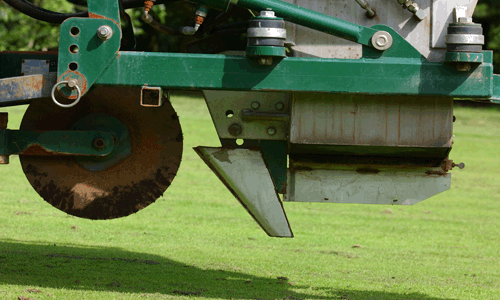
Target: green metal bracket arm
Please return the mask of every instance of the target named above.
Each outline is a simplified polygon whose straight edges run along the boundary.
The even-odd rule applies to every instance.
[[[333,35],[361,44],[372,47],[371,38],[378,31],[373,29],[349,22],[333,17],[278,0],[231,0],[231,2],[237,5],[248,9],[260,11],[262,10],[271,9],[275,12],[277,16],[282,18],[290,22]],[[228,0],[204,0],[204,2],[212,6],[219,7],[225,4]]]
[[[111,153],[114,148],[114,136],[108,132],[102,131],[43,131],[45,132],[0,129],[0,155],[62,155],[85,156],[105,156]]]

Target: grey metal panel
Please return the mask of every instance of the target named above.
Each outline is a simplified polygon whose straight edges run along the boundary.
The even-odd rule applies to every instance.
[[[50,60],[41,60],[25,59],[23,60],[22,61],[22,69],[21,71],[23,75],[44,74],[49,74]]]
[[[269,235],[275,237],[293,237],[288,221],[281,202],[266,165],[260,151],[245,149],[231,149],[204,147],[196,147],[194,149],[231,192],[236,196],[239,201],[265,231]]]
[[[446,33],[446,29],[449,23],[453,21],[453,9],[457,6],[467,6],[467,16],[471,18],[478,1],[479,0],[455,0],[451,1],[439,0],[433,0],[432,5],[432,37],[431,44],[433,48],[446,48],[445,39]]]
[[[414,0],[425,13],[426,17],[421,21],[414,17],[412,13],[405,9],[395,0],[367,0],[370,6],[376,9],[377,15],[374,19],[367,18],[364,10],[353,0],[283,0],[287,2],[344,20],[370,27],[377,24],[384,24],[390,26],[400,34],[424,56],[431,61],[443,61],[445,50],[433,48],[444,48],[444,36],[454,8],[457,4],[469,6],[469,13],[472,14],[478,0]],[[361,46],[349,41],[286,22],[287,36],[286,42],[292,45],[296,56],[303,57],[341,58],[356,59],[362,56]],[[432,48],[431,45],[431,31],[432,33]]]
[[[301,144],[359,145],[388,146],[449,147],[452,134],[453,100],[448,98],[410,97],[388,96],[360,96],[341,94],[294,93],[292,104],[290,131],[290,142]]]
[[[308,202],[342,203],[384,204],[389,205],[412,205],[449,189],[451,185],[451,174],[441,175],[429,175],[422,171],[384,170],[376,174],[361,174],[354,170],[335,170],[316,169],[312,170],[298,170],[289,172],[288,177],[287,191],[283,201]]]
[[[287,93],[265,92],[247,92],[225,91],[217,91],[205,90],[203,92],[217,132],[220,138],[232,139],[236,138],[241,139],[256,139],[279,140],[285,140],[288,132],[288,122],[274,121],[246,122],[242,120],[241,110],[245,109],[252,109],[251,104],[256,101],[260,104],[258,111],[262,112],[281,113],[288,112],[289,108],[291,95]],[[235,123],[240,124],[243,130],[241,134],[237,136],[231,135],[228,130],[229,126]],[[277,130],[273,136],[269,135],[267,131],[268,127],[273,127]],[[282,102],[284,106],[283,110],[277,110],[275,106],[277,102]],[[233,116],[229,118],[225,113],[230,110],[234,112]]]

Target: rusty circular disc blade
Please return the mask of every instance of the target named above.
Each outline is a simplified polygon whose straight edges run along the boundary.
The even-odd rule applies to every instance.
[[[164,99],[162,107],[141,107],[140,102],[141,88],[125,87],[97,87],[84,96],[78,104],[71,108],[62,108],[55,105],[50,98],[32,102],[24,115],[20,130],[71,130],[72,124],[94,113],[105,114],[117,119],[127,127],[131,138],[131,150],[129,156],[104,170],[92,171],[78,163],[77,158],[70,156],[35,156],[21,155],[20,159],[24,173],[31,184],[41,197],[55,207],[71,215],[91,219],[109,219],[127,216],[144,208],[160,197],[169,186],[177,173],[181,160],[183,147],[181,127],[177,115],[168,100]]]

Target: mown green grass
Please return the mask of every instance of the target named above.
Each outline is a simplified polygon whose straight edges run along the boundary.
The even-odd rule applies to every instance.
[[[16,299],[20,296],[37,299],[343,299],[500,299],[500,155],[500,110],[456,108],[455,143],[450,159],[467,164],[465,170],[453,170],[452,189],[414,206],[385,206],[291,203],[284,203],[295,239],[274,239],[267,236],[190,148],[198,145],[218,146],[217,137],[204,102],[196,98],[177,97],[172,101],[179,114],[185,138],[185,149],[180,171],[164,197],[137,214],[122,219],[106,221],[91,221],[68,216],[43,201],[32,189],[22,173],[18,158],[11,156],[11,164],[0,168],[0,299]],[[2,110],[10,112],[10,128],[17,128],[25,108],[15,107]]]

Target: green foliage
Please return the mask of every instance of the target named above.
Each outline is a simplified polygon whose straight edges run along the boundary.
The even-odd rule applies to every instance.
[[[19,12],[0,0],[0,51],[8,50],[13,51],[28,51],[51,50],[57,50],[59,34],[59,26],[54,24],[39,21],[34,19]],[[64,0],[34,0],[33,3],[46,9],[54,11],[67,13],[76,11],[74,5]]]
[[[483,33],[485,36],[485,45],[482,49],[489,50],[494,50],[494,59],[495,73],[500,73],[500,6],[500,2],[496,0],[479,0],[478,4],[476,8],[473,16],[474,22],[482,24],[483,29]]]

